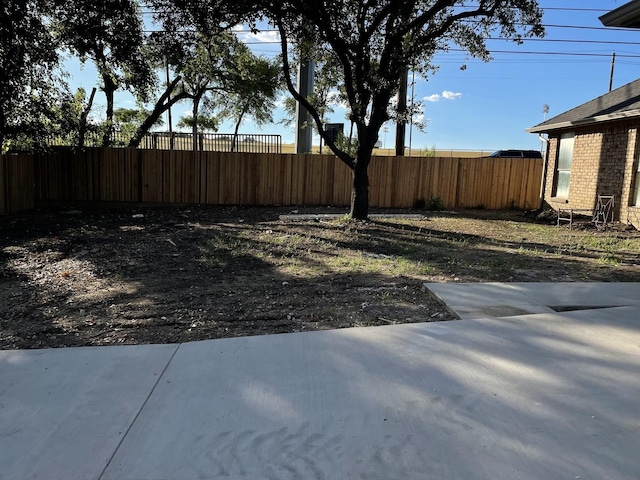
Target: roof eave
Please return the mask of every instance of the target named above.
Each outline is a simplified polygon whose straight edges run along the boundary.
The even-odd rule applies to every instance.
[[[632,0],[632,1],[610,12],[599,17],[600,20],[603,25],[611,27],[640,28],[640,0]]]
[[[640,108],[623,112],[592,117],[576,120],[544,125],[538,125],[524,130],[529,133],[543,133],[575,127],[579,127],[602,123],[619,120],[623,120],[640,117]]]

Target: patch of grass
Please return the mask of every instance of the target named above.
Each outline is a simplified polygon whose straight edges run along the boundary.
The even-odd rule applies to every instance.
[[[604,253],[599,257],[597,261],[599,265],[614,266],[619,266],[620,264],[619,260],[616,255],[615,255],[611,253]]]
[[[536,247],[530,247],[520,246],[517,251],[518,255],[537,258],[535,257],[543,257],[548,254]]]
[[[393,278],[406,277],[422,281],[444,281],[454,275],[462,281],[502,281],[517,280],[519,271],[535,272],[535,280],[542,281],[568,277],[574,280],[625,280],[634,277],[628,258],[640,253],[640,239],[637,232],[601,232],[593,230],[582,231],[532,223],[516,212],[475,211],[469,215],[437,213],[426,219],[383,218],[374,222],[356,222],[343,218],[322,222],[311,221],[284,223],[279,222],[256,225],[244,224],[230,233],[221,228],[211,240],[206,255],[211,264],[224,265],[251,257],[277,269],[281,274],[309,278],[330,273],[350,276],[367,275]]]

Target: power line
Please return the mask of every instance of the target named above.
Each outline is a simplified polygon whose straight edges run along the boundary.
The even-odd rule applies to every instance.
[[[511,54],[534,55],[566,56],[591,57],[611,57],[611,53],[595,53],[573,52],[548,52],[550,51],[542,52],[531,51],[511,50],[489,50],[490,54],[498,53],[503,54]],[[630,54],[616,54],[616,57],[629,58],[640,58],[640,54],[636,55]],[[466,52],[466,50],[452,48],[447,51],[460,52]]]
[[[595,8],[586,8],[564,7],[541,7],[539,8],[543,11],[554,11],[577,12],[609,12],[609,9]],[[154,10],[146,9],[146,6],[141,9],[141,13],[146,14],[158,14],[167,13],[171,10]],[[474,8],[478,6],[469,5],[468,8]],[[140,3],[142,5],[146,4]]]
[[[581,8],[559,7],[540,7],[543,11],[547,10],[560,11],[566,11],[570,12],[577,11],[583,12],[581,11],[588,12],[607,12],[611,11],[608,9],[586,8]]]
[[[640,45],[640,42],[624,41],[598,40],[564,39],[531,38],[523,39],[523,43],[536,42],[545,42],[587,44],[615,45]],[[513,40],[506,37],[489,37],[485,40]]]
[[[514,50],[503,50],[487,49],[491,55],[495,54],[534,55],[559,56],[592,57],[611,57],[611,53],[597,53],[575,52],[547,51],[536,51]],[[279,45],[280,41],[248,41],[243,44],[250,45]],[[616,53],[617,58],[640,58],[640,54],[630,54]],[[446,51],[449,52],[459,52],[468,53],[467,50],[451,48]],[[640,42],[630,42],[624,44],[635,45],[640,45]],[[497,38],[492,38],[489,40],[497,40]],[[583,43],[578,41],[577,41],[574,43]],[[605,43],[613,43],[611,42],[602,42]],[[586,41],[585,41],[585,43],[591,43]],[[593,43],[599,43],[594,41]]]

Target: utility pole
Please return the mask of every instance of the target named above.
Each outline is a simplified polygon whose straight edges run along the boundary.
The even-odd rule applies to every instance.
[[[415,105],[414,106],[415,86],[415,71],[412,70],[411,93],[410,121],[409,134],[409,156],[412,156],[412,148],[413,126],[413,117]]]
[[[399,86],[397,108],[397,112],[398,118],[396,126],[396,144],[395,148],[396,152],[396,156],[404,156],[405,147],[406,127],[407,100],[408,88],[408,68],[401,73],[399,81]]]
[[[614,51],[612,54],[611,68],[610,72],[609,87],[609,92],[612,91],[612,87],[614,74],[615,61],[615,57],[616,55]]]
[[[300,154],[305,153],[310,153],[312,149],[312,135],[313,131],[312,124],[312,118],[306,109],[297,101],[296,108],[296,140],[295,144],[296,149],[296,153]],[[315,62],[308,59],[302,62],[298,70],[298,77],[297,81],[298,91],[302,97],[307,98],[312,94],[314,87],[314,78]]]

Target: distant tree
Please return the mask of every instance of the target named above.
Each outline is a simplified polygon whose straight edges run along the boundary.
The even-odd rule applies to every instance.
[[[273,121],[273,113],[277,96],[281,86],[280,64],[261,57],[255,56],[245,45],[241,53],[234,58],[235,64],[233,79],[212,101],[216,104],[216,108],[221,119],[231,119],[234,123],[234,132],[231,147],[231,151],[235,150],[239,128],[246,117],[251,117],[259,127]]]
[[[89,125],[88,118],[92,108],[97,88],[93,87],[90,95],[88,100],[85,101],[85,93],[84,89],[79,89],[76,96],[80,95],[81,96],[80,100],[83,104],[83,108],[80,116],[78,128],[77,133],[77,146],[80,148],[84,147],[85,141],[85,135],[89,129]]]
[[[86,99],[86,92],[84,88],[80,88],[72,95],[70,95],[54,107],[55,116],[51,121],[48,129],[50,136],[59,138],[65,140],[70,140],[72,145],[82,147],[84,144],[84,136],[89,128],[88,121],[88,115],[91,108],[92,98]]]
[[[494,31],[519,43],[524,36],[540,36],[544,34],[541,11],[535,0],[481,0],[471,3],[464,0],[385,0],[366,2],[359,0],[328,0],[320,2],[310,2],[303,0],[275,1],[266,0],[255,3],[255,7],[274,22],[280,33],[285,79],[291,95],[308,110],[325,142],[333,151],[353,172],[353,178],[350,214],[352,218],[364,219],[368,217],[369,197],[368,168],[381,126],[390,118],[389,106],[398,89],[403,72],[410,68],[426,76],[433,70],[432,58],[436,52],[447,51],[453,44],[463,48],[471,55],[487,61],[491,58],[484,41]],[[299,49],[301,45],[319,45],[331,52],[340,68],[340,74],[351,118],[357,130],[357,152],[353,155],[339,148],[329,137],[323,126],[323,117],[316,105],[297,91],[289,59],[291,41]]]
[[[138,0],[77,0],[73,2],[58,2],[52,27],[56,32],[62,44],[83,61],[89,59],[94,63],[102,83],[100,87],[105,94],[106,102],[106,114],[105,127],[102,144],[109,146],[114,128],[114,95],[119,88],[126,88],[139,97],[146,100],[157,78],[144,50],[146,37]]]
[[[253,17],[255,10],[250,2],[239,0],[232,2],[224,0],[204,0],[196,2],[189,0],[149,0],[145,4],[154,11],[154,20],[160,27],[160,31],[151,36],[147,51],[148,57],[157,67],[162,66],[172,75],[157,99],[148,118],[142,123],[129,143],[129,147],[136,147],[154,123],[168,110],[180,101],[192,100],[192,118],[199,118],[200,105],[208,93],[230,83],[227,76],[230,67],[236,68],[231,60],[239,43],[236,37],[230,32],[231,28]],[[197,123],[192,123],[192,129],[197,127]],[[197,147],[194,134],[194,148]]]
[[[200,116],[199,111],[203,100],[214,92],[228,92],[235,88],[238,78],[237,66],[239,57],[243,55],[243,47],[246,48],[231,31],[225,30],[209,37],[202,35],[197,35],[197,41],[183,65],[180,72],[183,77],[183,89],[192,101],[192,118],[198,119]],[[197,122],[193,122],[192,127],[194,146],[194,150],[197,150]]]
[[[138,108],[118,108],[114,109],[114,125],[117,129],[123,139],[130,139],[135,133],[139,127],[148,117],[151,112],[141,106]],[[159,126],[164,124],[162,119],[158,119],[154,126]]]
[[[182,126],[189,125],[193,133],[193,149],[198,150],[197,135],[201,118],[232,119],[237,128],[247,116],[254,118],[258,124],[270,121],[276,93],[280,86],[279,67],[274,63],[257,56],[226,26],[203,26],[186,13],[173,11],[171,7],[163,3],[164,7],[157,7],[160,14],[159,20],[167,27],[152,37],[149,50],[156,63],[165,62],[166,70],[174,76],[150,114],[149,121],[160,116],[178,102],[189,100],[192,104],[191,115],[183,119]],[[130,142],[130,146],[136,146],[149,126],[146,120]],[[208,11],[206,2],[201,6]]]
[[[219,125],[219,119],[214,116],[203,115],[199,115],[195,123],[192,116],[182,116],[177,124],[178,128],[188,128],[193,131],[195,124],[196,132],[217,132]]]

